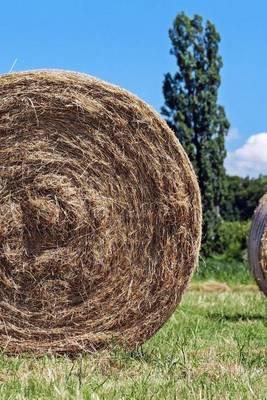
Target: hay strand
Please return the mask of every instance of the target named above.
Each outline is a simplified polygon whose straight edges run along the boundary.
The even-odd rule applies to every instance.
[[[201,210],[199,190],[195,176],[185,153],[172,132],[153,110],[135,96],[117,87],[85,75],[61,71],[33,71],[0,76],[0,336],[0,347],[10,353],[33,352],[38,355],[46,353],[72,353],[94,350],[115,341],[129,349],[133,349],[151,337],[169,317],[178,305],[197,261],[200,243],[201,221]]]
[[[254,213],[252,221],[251,229],[248,242],[248,246],[249,260],[252,273],[260,289],[267,295],[267,194],[265,194],[260,200],[259,204]]]

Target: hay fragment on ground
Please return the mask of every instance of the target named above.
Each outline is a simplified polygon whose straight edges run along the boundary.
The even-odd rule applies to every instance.
[[[265,194],[260,200],[259,204],[254,213],[248,243],[249,263],[250,261],[251,270],[260,289],[267,295],[267,194]]]
[[[0,342],[0,347],[11,353],[32,352],[36,354],[53,353],[75,353],[85,350],[93,350],[114,342],[131,349],[141,344],[153,335],[169,317],[179,303],[196,263],[200,246],[201,212],[199,190],[195,176],[185,153],[172,132],[153,110],[133,95],[119,88],[85,75],[60,71],[34,71],[0,76]]]

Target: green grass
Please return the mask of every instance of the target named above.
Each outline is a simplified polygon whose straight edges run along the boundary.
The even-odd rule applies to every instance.
[[[135,353],[127,353],[117,349],[81,356],[74,361],[65,357],[33,359],[34,358],[0,356],[0,399],[76,399],[121,399],[186,399],[190,400],[199,399],[207,400],[212,399],[267,399],[267,300],[253,285],[233,287],[232,290],[220,293],[203,291],[195,282],[195,289],[187,292],[180,307],[165,326],[148,342]]]
[[[194,281],[199,281],[214,280],[227,283],[231,285],[242,284],[248,284],[255,283],[250,272],[249,266],[247,261],[239,261],[232,259],[228,259],[223,255],[215,255],[207,259],[201,258],[199,265],[195,274],[194,275]]]

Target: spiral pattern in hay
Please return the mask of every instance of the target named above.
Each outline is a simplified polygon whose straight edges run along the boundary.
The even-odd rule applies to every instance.
[[[42,354],[47,352],[74,353],[84,350],[92,350],[116,342],[131,350],[146,340],[167,320],[178,304],[196,263],[200,243],[201,215],[198,185],[188,159],[173,133],[154,111],[136,97],[119,88],[85,75],[59,71],[35,71],[0,76],[0,318],[0,346],[10,353],[31,352]]]

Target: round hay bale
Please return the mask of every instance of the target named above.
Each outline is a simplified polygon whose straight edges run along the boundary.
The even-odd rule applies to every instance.
[[[0,76],[0,264],[0,347],[10,353],[33,352],[38,355],[46,353],[74,353],[94,350],[114,342],[128,349],[133,349],[151,337],[171,315],[180,301],[198,257],[201,231],[201,208],[198,184],[186,154],[170,129],[150,107],[133,95],[115,86],[85,75],[61,71],[34,71]]]
[[[254,213],[248,242],[248,249],[249,259],[251,270],[260,289],[267,295],[267,194],[265,194],[260,200],[259,204]]]

